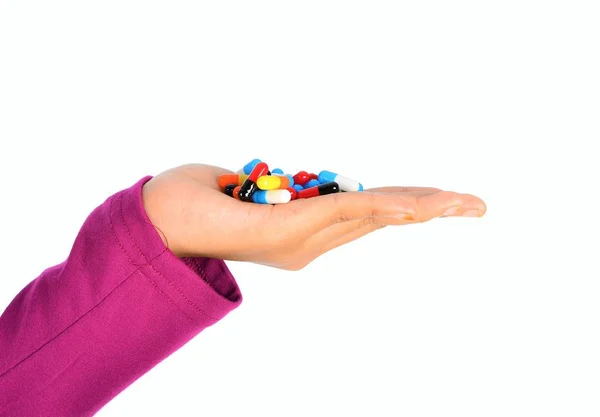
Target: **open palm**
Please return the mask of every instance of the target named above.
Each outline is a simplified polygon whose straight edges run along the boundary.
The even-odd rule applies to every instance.
[[[241,202],[222,193],[217,183],[217,176],[233,172],[215,166],[192,164],[168,170],[145,183],[143,192],[144,204],[149,217],[170,250],[178,256],[200,256],[258,263],[289,270],[300,269],[322,254],[328,251],[388,225],[402,225],[427,221],[445,215],[482,216],[486,210],[485,202],[475,196],[421,187],[387,187],[370,189],[363,192],[337,193],[309,199],[301,199],[280,205],[266,205]]]

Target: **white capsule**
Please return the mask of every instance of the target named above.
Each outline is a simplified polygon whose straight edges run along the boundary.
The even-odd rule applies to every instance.
[[[259,190],[254,192],[253,197],[253,202],[260,204],[283,204],[288,203],[291,199],[291,194],[289,190],[285,189],[279,189],[275,190],[271,190],[265,191]]]
[[[321,171],[318,176],[318,179],[320,183],[334,182],[338,183],[340,190],[348,192],[357,191],[363,191],[363,187],[359,182],[329,171]]]

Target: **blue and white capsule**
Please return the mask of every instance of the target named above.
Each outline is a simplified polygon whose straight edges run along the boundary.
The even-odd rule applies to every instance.
[[[288,203],[291,199],[291,192],[286,189],[278,189],[276,190],[271,190],[265,191],[259,190],[255,192],[252,196],[254,203],[261,204],[283,204]]]
[[[272,175],[284,175],[284,174],[283,170],[279,168],[276,168],[271,171]]]
[[[341,191],[349,192],[356,191],[363,191],[363,185],[356,181],[332,172],[323,170],[319,173],[318,177],[318,181],[322,184],[330,182],[335,182],[338,184]]]
[[[249,175],[257,164],[261,162],[263,162],[259,159],[254,159],[249,162],[242,168],[235,173],[239,174],[242,174]]]

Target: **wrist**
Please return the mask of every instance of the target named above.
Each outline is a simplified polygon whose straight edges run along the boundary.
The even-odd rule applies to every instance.
[[[142,186],[142,202],[148,218],[154,227],[164,246],[172,252],[175,256],[182,257],[174,249],[172,244],[166,234],[164,224],[164,217],[161,208],[164,205],[160,203],[161,197],[156,194],[154,187],[154,179],[152,179]]]

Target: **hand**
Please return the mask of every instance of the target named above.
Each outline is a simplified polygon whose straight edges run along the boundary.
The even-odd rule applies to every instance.
[[[434,188],[408,187],[392,187],[376,188],[359,192],[338,193],[309,199],[301,199],[280,205],[266,205],[242,202],[225,195],[218,186],[217,179],[219,175],[233,172],[218,167],[196,164],[171,169],[153,178],[143,186],[143,200],[148,216],[158,230],[166,246],[176,255],[182,257],[198,256],[258,263],[289,270],[298,270],[326,252],[388,225],[402,225],[423,222],[446,215],[458,216],[463,215],[481,217],[486,211],[485,203],[476,196],[444,191]]]

